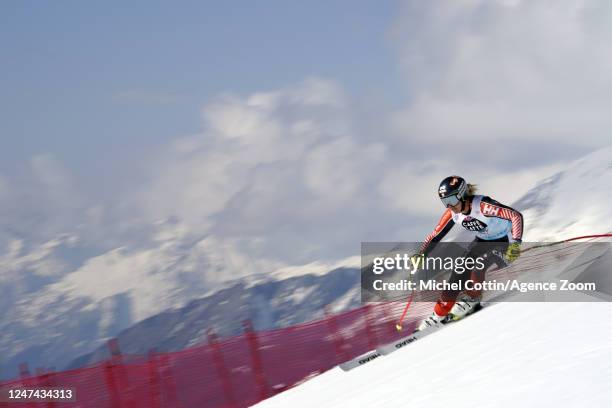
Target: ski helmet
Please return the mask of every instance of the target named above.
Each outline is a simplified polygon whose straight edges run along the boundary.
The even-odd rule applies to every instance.
[[[466,181],[462,177],[456,176],[449,176],[442,181],[439,186],[438,193],[441,200],[443,204],[447,207],[456,205],[459,201],[464,201],[467,195],[468,186]]]

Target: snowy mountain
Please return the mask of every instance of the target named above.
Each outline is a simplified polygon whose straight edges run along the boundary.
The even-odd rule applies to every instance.
[[[254,259],[240,256],[241,252],[229,243],[210,236],[199,236],[178,219],[172,219],[136,229],[126,241],[133,244],[119,247],[103,240],[101,245],[93,245],[88,230],[79,230],[45,239],[27,237],[26,229],[3,224],[0,239],[6,249],[0,259],[0,304],[4,313],[0,317],[0,377],[13,376],[18,362],[27,361],[31,366],[62,367],[77,356],[91,353],[107,340],[136,324],[161,313],[171,319],[156,317],[178,334],[175,344],[161,336],[159,342],[170,350],[200,339],[193,331],[180,332],[181,313],[190,314],[189,302],[194,299],[213,298],[218,290],[234,288],[234,297],[242,284],[245,288],[272,281],[289,283],[292,278],[312,279],[305,276],[311,273],[323,277],[330,271],[343,266],[359,267],[359,256],[327,264],[321,262],[300,266],[291,266],[267,259]],[[606,187],[612,174],[612,148],[606,148],[568,165],[566,170],[538,184],[515,204],[525,215],[525,240],[555,240],[585,233],[612,231],[612,224],[606,216],[611,194]],[[277,297],[262,298],[261,307],[249,306],[255,315],[266,306],[274,309],[290,296],[286,290],[280,290]],[[140,339],[144,338],[135,327],[131,338]],[[286,311],[279,305],[276,316],[282,316]],[[125,343],[126,353],[137,347]],[[346,300],[345,308],[352,304],[353,300]],[[232,331],[227,327],[219,327],[220,331]],[[99,229],[108,228],[100,221]],[[349,293],[340,291],[336,297]],[[330,290],[329,299],[334,299]]]
[[[190,301],[233,285],[240,279],[244,285],[251,286],[262,280],[279,280],[310,273],[322,274],[343,265],[356,266],[358,258],[336,263],[319,263],[289,267],[280,263],[264,260],[236,259],[236,251],[210,236],[196,236],[177,220],[168,220],[150,227],[133,238],[137,245],[106,250],[90,246],[76,234],[62,234],[50,240],[27,239],[24,233],[3,229],[2,240],[7,248],[0,258],[0,303],[3,313],[0,317],[0,379],[14,376],[19,363],[26,361],[33,367],[62,367],[77,356],[90,352],[131,325],[167,310],[183,307]],[[256,274],[260,270],[275,271],[265,276]]]
[[[33,367],[63,367],[77,356],[88,353],[134,324],[157,314],[184,307],[189,301],[203,297],[225,287],[238,293],[241,287],[246,288],[265,281],[279,281],[306,274],[321,275],[341,265],[356,266],[359,257],[336,263],[315,263],[298,267],[287,267],[269,261],[269,270],[275,271],[266,276],[250,274],[251,270],[235,268],[233,263],[226,260],[222,246],[209,237],[195,237],[176,231],[182,227],[173,222],[158,225],[152,242],[137,249],[119,248],[89,257],[81,255],[87,251],[74,236],[61,237],[25,251],[21,240],[13,240],[6,254],[0,260],[4,272],[1,276],[3,314],[0,318],[0,352],[3,358],[0,364],[0,377],[8,378],[15,375],[19,363],[26,361]],[[331,303],[334,297],[329,296],[326,303]],[[335,296],[343,292],[337,289]]]
[[[310,320],[322,318],[327,305],[333,312],[357,307],[360,301],[359,284],[360,274],[357,268],[340,268],[321,275],[310,274],[292,277],[281,280],[270,280],[252,285],[240,282],[204,298],[195,300],[182,308],[166,311],[144,320],[121,332],[117,337],[122,352],[129,354],[145,354],[152,348],[162,351],[171,351],[180,350],[206,340],[206,329],[214,329],[216,333],[222,336],[228,336],[242,333],[242,321],[250,318],[256,331],[288,326]],[[92,353],[80,357],[71,363],[69,367],[78,367],[108,358],[109,352],[104,344]]]

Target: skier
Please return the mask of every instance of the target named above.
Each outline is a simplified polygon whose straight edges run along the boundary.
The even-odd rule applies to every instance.
[[[447,209],[432,233],[427,237],[420,250],[420,254],[427,255],[433,248],[451,229],[455,224],[459,224],[476,235],[475,239],[470,243],[465,256],[474,258],[483,257],[486,266],[481,270],[476,269],[462,273],[452,272],[449,279],[449,283],[462,282],[462,286],[469,277],[476,282],[483,282],[486,269],[494,263],[498,264],[503,261],[493,255],[497,252],[504,254],[507,261],[514,262],[520,255],[520,247],[523,231],[523,218],[521,213],[486,196],[474,194],[477,186],[468,183],[460,176],[449,176],[441,182],[438,191],[439,197]],[[467,291],[459,297],[460,291],[448,290],[442,293],[431,315],[420,323],[418,330],[437,325],[449,318],[457,320],[471,313],[480,303],[481,293],[474,291]]]

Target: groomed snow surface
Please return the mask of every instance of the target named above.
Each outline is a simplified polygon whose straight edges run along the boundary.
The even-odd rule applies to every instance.
[[[256,405],[261,408],[284,407],[298,408],[351,407],[445,407],[612,407],[612,304],[600,302],[564,303],[524,303],[511,302],[491,305],[465,320],[447,327],[390,355],[382,357],[349,372],[344,372],[337,367],[303,384]]]

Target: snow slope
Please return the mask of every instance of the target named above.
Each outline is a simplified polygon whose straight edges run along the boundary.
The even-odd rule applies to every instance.
[[[412,407],[534,407],[551,406],[574,407],[597,407],[612,406],[612,324],[607,317],[612,311],[612,303],[503,303],[485,309],[473,316],[385,357],[377,359],[367,365],[348,372],[335,368],[302,384],[257,405],[262,408],[285,407],[367,407],[371,408]]]

